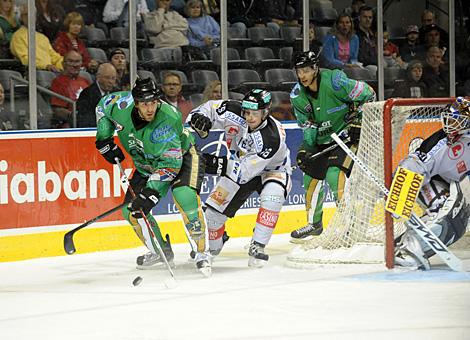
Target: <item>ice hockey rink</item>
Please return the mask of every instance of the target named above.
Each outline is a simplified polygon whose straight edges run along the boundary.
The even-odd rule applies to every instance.
[[[463,259],[466,272],[452,272],[436,260],[432,271],[418,272],[396,269],[388,271],[381,265],[325,265],[306,270],[293,269],[285,265],[286,253],[294,246],[288,242],[288,235],[275,235],[267,249],[271,259],[263,269],[247,268],[246,238],[230,239],[221,255],[214,261],[212,278],[203,278],[188,260],[189,244],[174,245],[176,286],[168,289],[169,275],[165,268],[143,271],[135,269],[135,257],[144,252],[144,248],[29,260],[0,264],[0,340],[42,339],[92,340],[209,339],[413,339],[470,339],[470,251],[455,251]],[[139,286],[132,286],[132,280],[139,275],[144,279]]]

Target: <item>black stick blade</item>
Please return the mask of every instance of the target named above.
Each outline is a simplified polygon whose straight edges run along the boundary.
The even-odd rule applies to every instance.
[[[73,240],[73,231],[69,231],[71,232],[67,232],[64,237],[64,246],[65,252],[69,255],[71,255],[75,253],[76,251]]]

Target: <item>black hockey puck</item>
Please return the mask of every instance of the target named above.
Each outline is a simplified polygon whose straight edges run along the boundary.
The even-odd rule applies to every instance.
[[[132,282],[134,286],[138,286],[143,280],[143,278],[139,276],[138,276],[132,281],[134,282]]]

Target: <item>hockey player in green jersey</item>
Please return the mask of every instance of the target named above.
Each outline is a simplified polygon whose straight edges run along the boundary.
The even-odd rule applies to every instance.
[[[117,157],[121,162],[125,157],[119,146],[115,144],[113,135],[116,129],[119,139],[126,152],[131,156],[136,169],[129,184],[137,195],[134,200],[128,191],[125,200],[130,204],[123,209],[123,215],[133,227],[140,240],[145,244],[141,226],[137,220],[142,218],[141,211],[147,216],[156,237],[167,259],[171,263],[174,257],[168,235],[164,241],[158,225],[150,211],[167,192],[171,187],[174,200],[183,217],[186,228],[197,247],[195,260],[197,268],[207,277],[211,274],[210,254],[206,251],[207,233],[199,196],[204,174],[204,161],[196,147],[194,138],[190,132],[184,128],[181,122],[181,113],[171,105],[159,100],[159,91],[154,81],[149,78],[137,80],[131,92],[116,92],[103,97],[96,108],[97,124],[96,147],[105,159],[114,165]],[[146,269],[156,264],[164,262],[161,256],[150,249],[150,252],[137,258],[138,269]]]
[[[303,141],[297,155],[297,164],[304,173],[304,186],[306,194],[307,225],[292,232],[290,236],[294,239],[302,239],[308,236],[320,235],[323,230],[322,220],[324,193],[323,184],[325,179],[337,202],[341,199],[346,179],[352,167],[352,161],[339,147],[331,149],[335,143],[331,138],[331,134],[335,133],[344,137],[349,147],[355,151],[359,140],[361,125],[361,113],[360,109],[362,104],[375,99],[375,93],[371,87],[364,82],[350,79],[340,70],[319,70],[319,56],[314,52],[310,51],[301,53],[296,56],[294,65],[299,81],[294,87],[290,96],[292,107],[298,123],[303,130]],[[314,155],[330,147],[331,151],[326,151],[317,157]]]

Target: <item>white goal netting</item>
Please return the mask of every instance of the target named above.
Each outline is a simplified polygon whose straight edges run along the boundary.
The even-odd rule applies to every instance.
[[[294,248],[287,257],[287,265],[295,267],[307,267],[312,264],[325,263],[377,263],[384,262],[385,220],[384,204],[386,199],[379,189],[359,167],[354,167],[344,191],[343,198],[339,203],[333,216],[322,234]],[[391,141],[393,152],[392,156],[384,153],[384,132],[389,124],[384,124],[384,106],[386,102],[375,102],[364,105],[361,139],[357,155],[371,170],[378,179],[384,180],[384,165],[386,157],[391,157],[393,170],[400,160],[420,145],[422,141],[436,131],[441,128],[440,114],[446,104],[433,104],[431,100],[423,99],[422,103],[405,106],[392,106],[391,117],[385,119],[391,122]],[[402,233],[405,227],[403,222],[394,222],[394,234],[398,235]]]

